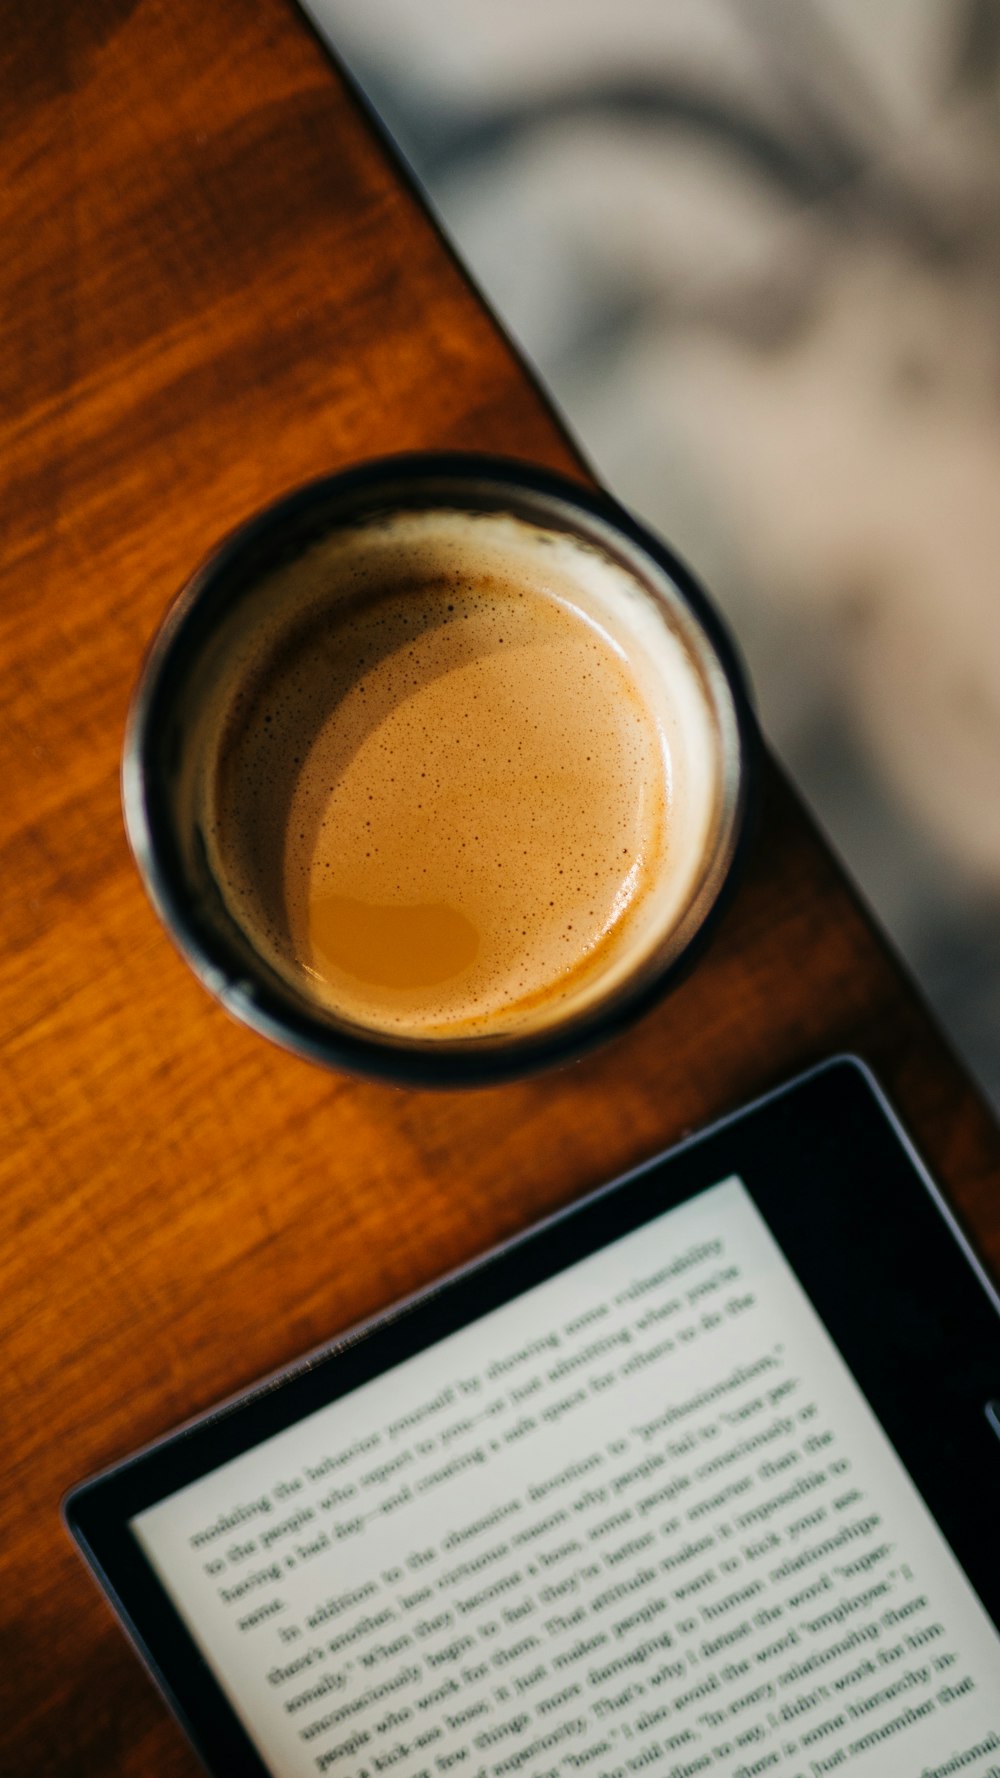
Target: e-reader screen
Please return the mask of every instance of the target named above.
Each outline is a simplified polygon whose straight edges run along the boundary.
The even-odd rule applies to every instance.
[[[268,1771],[282,1778],[382,1778],[514,1778],[631,1778],[631,1774],[875,1778],[996,1778],[1000,1770],[1000,1636],[743,1179],[733,1173],[642,1222],[132,1515],[127,1526]]]

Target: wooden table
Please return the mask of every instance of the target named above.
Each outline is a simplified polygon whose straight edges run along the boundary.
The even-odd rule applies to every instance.
[[[401,1092],[318,1071],[233,1025],[197,985],[158,926],[127,854],[118,807],[118,759],[124,712],[143,648],[173,591],[219,534],[298,481],[369,455],[416,447],[488,448],[584,475],[575,452],[316,38],[286,0],[91,0],[83,7],[14,6],[4,22],[0,419],[2,445],[3,875],[2,1089],[3,1549],[0,1769],[11,1774],[191,1774],[197,1766],[70,1546],[59,1521],[59,1497],[75,1480],[793,1072],[840,1049],[869,1057],[995,1269],[1000,1267],[1000,1138],[977,1096],[777,769],[768,768],[763,818],[744,882],[708,954],[687,983],[624,1039],[581,1065],[520,1085],[465,1095]]]

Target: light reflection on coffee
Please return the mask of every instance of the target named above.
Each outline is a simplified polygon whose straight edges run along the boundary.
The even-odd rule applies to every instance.
[[[630,975],[683,914],[697,888],[717,810],[721,743],[700,669],[662,611],[626,570],[589,545],[503,514],[411,510],[334,533],[255,589],[209,704],[201,816],[212,872],[233,915],[278,972],[340,1017],[363,1028],[414,1038],[471,1037],[541,1030],[600,998]]]
[[[340,975],[371,990],[437,990],[472,966],[481,950],[480,931],[467,915],[446,903],[380,903],[328,892],[322,883],[310,892],[307,917],[308,948],[316,974],[333,979]]]

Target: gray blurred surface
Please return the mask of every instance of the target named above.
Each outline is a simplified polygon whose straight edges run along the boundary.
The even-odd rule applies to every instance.
[[[385,119],[487,297],[539,371],[604,481],[687,557],[726,613],[749,663],[768,733],[975,1073],[1000,1105],[1000,0],[667,0],[420,0],[313,0],[312,12]]]

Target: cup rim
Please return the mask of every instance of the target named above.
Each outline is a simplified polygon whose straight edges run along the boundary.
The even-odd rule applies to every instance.
[[[697,580],[674,552],[607,493],[519,458],[467,452],[408,452],[371,459],[297,486],[232,529],[202,561],[175,597],[149,647],[128,712],[122,759],[122,803],[127,838],[147,893],[167,932],[204,987],[242,1024],[312,1062],[401,1085],[454,1087],[497,1084],[566,1063],[607,1041],[642,1016],[688,971],[700,955],[731,892],[745,849],[756,784],[759,735],[744,668],[732,639]],[[337,517],[329,516],[310,534],[308,524],[340,498],[345,507],[386,490],[386,511],[406,503],[445,507],[448,493],[435,484],[451,484],[454,491],[493,488],[495,510],[507,510],[518,492],[567,507],[645,555],[673,586],[703,632],[728,690],[736,732],[736,788],[709,890],[694,927],[676,951],[655,965],[648,960],[607,995],[548,1027],[483,1036],[402,1038],[340,1019],[334,1011],[309,1013],[295,1005],[294,991],[246,940],[253,964],[200,911],[184,871],[157,752],[173,690],[183,684],[184,668],[252,581],[228,585],[246,557],[296,531],[296,552],[334,528]]]

